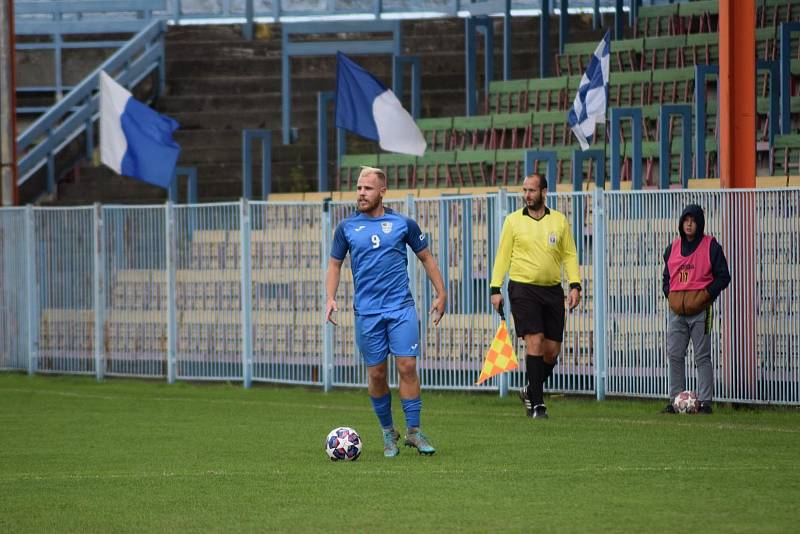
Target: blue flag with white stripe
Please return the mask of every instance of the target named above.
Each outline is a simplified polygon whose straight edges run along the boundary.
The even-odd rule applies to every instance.
[[[393,92],[385,86],[370,73],[342,53],[337,52],[336,126],[378,142],[381,148],[387,151],[419,156],[424,155],[427,144],[421,132],[411,116],[404,108]]]
[[[133,98],[130,92],[101,70],[100,75],[100,143],[101,161],[117,173],[168,189],[173,181],[174,172],[181,148],[174,140],[173,135],[180,125],[174,120],[157,112]]]
[[[610,68],[610,31],[607,31],[604,37],[598,45],[583,76],[582,76],[572,109],[568,112],[568,123],[579,142],[582,150],[587,150],[594,135],[597,123],[605,123],[605,117],[608,101],[608,92]]]

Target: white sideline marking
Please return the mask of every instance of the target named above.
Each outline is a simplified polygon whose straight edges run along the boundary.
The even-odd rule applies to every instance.
[[[199,397],[152,397],[97,395],[54,390],[43,390],[27,388],[0,388],[0,392],[34,393],[76,398],[115,401],[143,401],[205,403],[218,404],[237,404],[253,406],[259,405],[322,410],[326,411],[367,412],[372,413],[372,409],[367,406],[362,407],[343,405],[319,405],[290,403],[275,401],[236,399],[215,399]],[[573,417],[563,420],[576,421],[580,420],[616,424],[664,426],[679,426],[695,428],[710,428],[720,430],[768,432],[799,434],[800,429],[758,425],[746,423],[737,424],[709,421],[704,423],[698,422],[696,418],[710,416],[698,415],[690,416],[693,420],[681,421],[682,415],[654,415],[654,419],[632,419],[601,417]],[[522,418],[518,409],[491,414],[493,418]],[[475,413],[467,411],[449,411],[446,415],[472,417]]]
[[[294,404],[282,402],[259,400],[231,399],[216,399],[197,397],[147,397],[116,395],[118,396],[86,394],[52,390],[43,390],[24,388],[0,388],[0,392],[34,393],[76,398],[116,401],[143,401],[204,403],[219,404],[238,404],[255,406],[260,405],[271,405],[285,407],[310,408],[331,411],[373,411],[367,407],[361,407],[326,405]]]
[[[146,473],[74,473],[57,475],[32,473],[23,473],[0,476],[2,483],[14,482],[39,482],[62,481],[159,479],[182,478],[188,479],[209,478],[231,478],[285,476],[293,474],[292,471],[279,469],[259,472],[212,470],[179,473],[167,471]],[[676,466],[672,465],[656,466],[617,466],[599,466],[568,468],[551,468],[543,467],[535,469],[534,472],[560,474],[565,472],[580,473],[643,472],[720,472],[749,470],[758,471],[797,471],[800,467],[796,466],[751,465],[747,466],[700,466],[696,465]],[[458,468],[452,469],[426,469],[426,472],[445,475],[463,475],[476,473],[475,468],[465,469]],[[402,468],[392,469],[380,467],[360,474],[371,476],[377,474],[396,475],[407,472]],[[518,469],[488,467],[484,470],[493,474],[518,474]],[[330,462],[324,462],[325,466]]]

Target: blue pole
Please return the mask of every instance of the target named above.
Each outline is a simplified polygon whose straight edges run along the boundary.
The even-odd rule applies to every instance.
[[[476,51],[475,20],[471,17],[465,18],[465,54],[466,66],[465,70],[466,80],[466,115],[471,116],[475,115],[477,106],[476,97]]]
[[[545,78],[549,76],[549,58],[550,54],[549,41],[549,26],[550,0],[541,0],[542,11],[540,19],[539,44],[539,61],[540,65],[539,78]]]
[[[791,98],[790,89],[791,65],[791,32],[800,31],[800,22],[785,22],[780,24],[780,58],[781,100],[781,134],[791,134],[790,107]]]
[[[592,250],[594,299],[593,303],[594,369],[595,389],[597,401],[605,399],[606,361],[606,339],[605,334],[607,326],[606,307],[606,229],[605,194],[602,189],[596,188],[593,192],[593,246]]]
[[[250,249],[251,241],[251,225],[249,204],[247,199],[241,199],[240,204],[240,260],[241,278],[240,295],[242,340],[241,355],[243,384],[244,388],[250,388],[252,384],[253,367],[252,354],[252,294],[251,271],[251,253]]]
[[[317,117],[318,121],[317,142],[318,191],[328,191],[328,170],[327,166],[328,160],[328,140],[327,131],[328,127],[327,114],[327,104],[331,94],[330,92],[318,92],[317,97],[318,113]]]
[[[568,0],[560,0],[559,30],[559,53],[563,55],[568,38]]]
[[[511,75],[511,36],[512,34],[510,10],[511,6],[511,0],[506,0],[504,8],[503,29],[503,80],[509,80]]]

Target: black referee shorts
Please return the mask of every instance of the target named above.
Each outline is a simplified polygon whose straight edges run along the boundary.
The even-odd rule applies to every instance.
[[[510,280],[508,286],[508,292],[511,310],[514,320],[514,328],[518,337],[524,337],[525,335],[543,333],[546,339],[562,342],[565,322],[565,311],[564,292],[561,285],[551,286],[541,286],[512,281]]]

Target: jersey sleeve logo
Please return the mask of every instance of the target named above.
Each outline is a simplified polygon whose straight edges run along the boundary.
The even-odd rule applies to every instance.
[[[393,226],[392,222],[381,222],[381,228],[383,232],[383,233],[388,234],[392,231],[392,226]]]
[[[360,225],[353,230],[356,232],[358,232],[365,228],[365,225]]]

